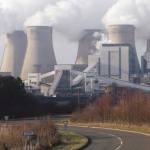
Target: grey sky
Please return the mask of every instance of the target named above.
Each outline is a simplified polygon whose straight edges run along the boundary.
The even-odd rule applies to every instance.
[[[136,21],[140,23],[138,27],[141,26],[142,28],[138,28],[138,31],[140,31],[144,34],[138,34],[145,36],[144,33],[148,33],[149,27],[148,19],[145,19],[144,14],[148,14],[150,11],[148,5],[150,3],[149,0],[135,0],[131,2],[131,0],[37,0],[0,0],[0,14],[1,18],[0,27],[0,35],[1,35],[7,32],[11,32],[14,30],[25,29],[25,25],[46,25],[53,26],[55,31],[54,34],[54,45],[56,56],[58,63],[74,63],[77,52],[78,43],[77,42],[80,36],[81,30],[89,28],[104,28],[103,20],[104,21],[103,16],[107,14],[106,21],[106,25],[108,22],[117,23],[121,23],[122,20],[118,21],[119,19],[126,18],[124,24],[127,20],[132,19],[134,25],[136,25],[135,22]],[[143,39],[141,40],[137,39],[138,51],[139,56],[144,52],[145,48],[145,38],[139,37]],[[2,41],[0,37],[0,61],[2,61],[2,56],[4,48]],[[146,28],[143,28],[146,24],[147,24]]]

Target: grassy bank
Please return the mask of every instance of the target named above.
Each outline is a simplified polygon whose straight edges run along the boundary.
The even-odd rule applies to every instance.
[[[57,146],[53,147],[52,150],[78,150],[82,147],[87,144],[88,140],[86,137],[76,134],[72,132],[66,131],[60,131],[60,133],[61,143]]]

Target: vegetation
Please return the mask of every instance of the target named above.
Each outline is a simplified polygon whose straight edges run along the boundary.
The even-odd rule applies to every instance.
[[[0,119],[4,119],[4,116],[8,116],[11,118],[31,117],[38,116],[43,116],[51,114],[64,114],[72,112],[75,109],[76,105],[73,101],[71,101],[66,105],[61,106],[54,101],[49,98],[45,98],[41,96],[34,96],[30,94],[26,93],[24,85],[20,78],[8,77],[1,77],[0,75]]]
[[[2,150],[8,149],[15,150],[25,149],[25,145],[28,141],[31,148],[32,147],[36,148],[36,150],[46,150],[59,143],[59,135],[56,128],[52,122],[50,121],[33,121],[31,122],[17,123],[17,122],[6,124],[1,124],[0,129],[0,143]],[[33,131],[34,134],[30,140],[29,141],[27,140],[29,139],[22,134],[26,131]]]
[[[80,135],[67,131],[61,131],[60,133],[61,137],[61,141],[60,145],[53,147],[52,150],[75,150],[79,149],[85,145],[86,143],[87,145],[88,139]]]
[[[117,100],[115,106],[112,97],[112,95],[108,94],[109,95],[104,95],[100,98],[94,103],[90,104],[84,109],[75,113],[74,114],[72,120],[72,121],[85,122],[92,122],[111,123],[128,124],[129,126],[132,125],[150,125],[150,98],[149,100],[150,95],[149,93],[145,93],[141,91],[135,90],[126,90],[126,89],[120,93],[116,98]]]
[[[36,98],[32,96],[27,94],[25,90],[24,85],[20,78],[14,78],[10,76],[11,77],[0,77],[0,117],[2,118],[7,115],[7,116],[16,117],[25,116],[29,116],[32,114],[37,114],[37,103]]]

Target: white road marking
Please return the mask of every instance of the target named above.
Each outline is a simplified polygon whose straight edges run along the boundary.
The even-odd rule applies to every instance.
[[[100,132],[102,133],[116,138],[120,143],[118,147],[113,150],[120,150],[121,149],[123,145],[123,141],[121,137],[111,134],[106,133],[104,132]],[[86,128],[90,128],[93,129],[91,128],[95,129],[93,128],[98,129],[107,129],[105,128],[94,127],[84,126],[79,126],[69,125],[67,126],[74,127]],[[60,123],[59,125],[61,125]]]
[[[93,128],[98,129],[102,129],[116,131],[127,132],[128,133],[137,134],[141,135],[148,136],[150,137],[150,134],[148,134],[140,132],[127,130],[119,129],[110,128],[96,127],[92,126],[94,127],[91,126],[79,125],[68,125],[74,127],[88,128],[92,128],[95,129]],[[60,125],[62,124],[57,124]]]
[[[123,145],[123,141],[122,138],[113,134],[110,134],[103,132],[100,133],[106,134],[115,138],[120,142],[119,146],[116,146],[118,147],[113,150],[120,150]]]

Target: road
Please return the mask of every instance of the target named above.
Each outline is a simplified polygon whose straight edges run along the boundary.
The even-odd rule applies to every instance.
[[[68,130],[71,131],[78,133],[82,135],[86,136],[91,139],[91,144],[83,150],[150,150],[150,138],[149,136],[141,135],[143,134],[125,132],[120,131],[116,131],[105,129],[94,129],[88,128],[72,127],[68,127]]]

